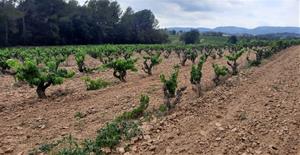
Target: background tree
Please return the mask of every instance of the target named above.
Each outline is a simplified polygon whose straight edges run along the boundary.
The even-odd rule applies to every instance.
[[[231,44],[237,44],[238,40],[236,36],[232,35],[234,36],[230,36],[228,40],[228,43]]]
[[[54,45],[77,44],[93,44],[112,43],[137,44],[135,43],[147,44],[162,43],[168,40],[167,32],[158,28],[158,22],[153,13],[149,10],[143,10],[135,12],[129,7],[123,14],[117,1],[103,0],[89,0],[83,5],[79,5],[77,0],[0,0],[0,33],[4,35],[0,35],[0,46],[31,45]]]
[[[14,7],[17,5],[17,0],[3,0],[1,1],[0,2],[0,34],[4,34],[2,35],[0,35],[0,41],[1,39],[0,46],[7,46],[11,44],[12,43],[10,43],[13,39],[11,35],[14,35],[19,31],[17,27],[17,21],[23,16],[22,12],[21,12]]]
[[[118,26],[119,33],[118,36],[118,42],[121,43],[129,42],[133,41],[134,37],[134,27],[130,25],[133,25],[134,12],[132,8],[130,7],[128,7],[121,17],[120,22]]]
[[[192,30],[190,31],[185,33],[181,35],[180,40],[184,42],[186,44],[194,44],[198,42],[200,37],[200,34],[198,30]]]
[[[121,10],[119,4],[115,1],[110,2],[109,0],[90,0],[87,5],[87,9],[89,9],[92,20],[92,24],[91,28],[93,32],[93,42],[98,43],[113,43],[117,32],[113,31],[116,29],[119,18],[121,14]]]
[[[155,18],[154,14],[149,10],[142,10],[135,13],[134,12],[129,6],[121,18],[121,20],[119,26],[119,33],[120,37],[119,43],[124,43],[128,42],[133,43],[163,43],[167,41],[168,36],[166,32],[167,31],[158,30],[158,22]]]
[[[25,0],[19,5],[18,9],[25,13],[25,17],[24,18],[25,22],[23,26],[25,25],[26,29],[26,40],[30,40],[30,42],[28,41],[26,42],[35,45],[53,45],[58,44],[60,43],[59,26],[59,21],[61,17],[62,19],[63,13],[63,12],[67,4],[62,0]]]

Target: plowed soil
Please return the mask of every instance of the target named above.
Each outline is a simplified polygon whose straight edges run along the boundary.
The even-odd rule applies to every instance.
[[[215,62],[225,64],[223,59],[209,59],[204,68],[204,77],[203,81],[204,95],[198,99],[189,82],[190,63],[180,69],[180,86],[188,86],[181,103],[172,111],[168,115],[155,118],[148,122],[143,123],[144,134],[131,143],[127,154],[206,154],[217,155],[226,154],[230,155],[241,154],[300,155],[300,46],[286,49],[265,62],[259,67],[249,68],[245,67],[245,56],[241,58],[241,72],[239,76],[226,78],[221,86],[215,87],[212,82],[213,74],[211,64]],[[154,69],[154,75],[150,77],[141,72],[141,59],[138,64],[139,72],[128,74],[127,83],[121,83],[114,79],[111,71],[96,73],[88,76],[103,78],[113,83],[110,87],[96,91],[86,91],[84,83],[80,78],[86,75],[77,73],[75,78],[66,80],[64,84],[59,86],[53,86],[47,90],[48,99],[44,100],[37,99],[34,89],[22,84],[14,85],[13,77],[0,75],[0,154],[21,154],[44,143],[53,141],[69,134],[79,139],[95,137],[97,130],[123,112],[131,109],[137,105],[141,94],[146,94],[150,96],[150,110],[159,106],[163,102],[162,85],[159,79],[160,73],[169,74],[172,70],[172,66],[178,63],[178,59],[175,54]],[[86,117],[79,121],[73,117],[78,112],[85,113]],[[72,57],[65,65],[70,68],[77,69]],[[92,58],[88,58],[88,65],[98,64]]]

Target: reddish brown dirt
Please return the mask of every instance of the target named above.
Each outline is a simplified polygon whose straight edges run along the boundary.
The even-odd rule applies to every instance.
[[[213,77],[212,62],[225,63],[223,59],[211,60],[204,65],[204,77],[203,82],[206,91],[202,98],[197,98],[189,83],[190,63],[180,69],[180,85],[190,86],[185,94],[182,102],[167,116],[156,118],[142,126],[145,131],[143,136],[131,146],[131,154],[270,154],[297,154],[300,150],[300,77],[300,46],[285,50],[275,56],[260,67],[243,70],[239,77],[230,78],[221,86],[214,88],[211,81]],[[47,91],[48,99],[44,100],[37,99],[34,89],[24,85],[18,87],[13,85],[13,78],[8,76],[0,77],[0,150],[9,154],[16,154],[27,151],[41,144],[59,139],[63,136],[70,134],[79,139],[95,137],[96,131],[109,121],[123,112],[131,109],[138,104],[139,96],[143,94],[150,95],[151,103],[150,109],[158,107],[162,102],[163,97],[159,77],[160,73],[169,74],[173,65],[179,63],[175,54],[154,69],[154,75],[150,77],[141,72],[141,59],[138,66],[140,72],[128,74],[127,83],[120,83],[112,77],[112,71],[92,74],[92,77],[100,77],[115,83],[108,88],[96,91],[86,91],[84,82],[80,79],[83,75],[78,73],[75,78],[66,80],[62,86],[53,86]],[[80,122],[73,117],[77,111],[88,115]],[[98,64],[92,58],[88,58],[88,65]],[[74,69],[74,61],[71,57],[67,64]],[[245,56],[240,62],[245,65]]]
[[[218,155],[226,154],[230,155],[240,154],[244,155],[255,154],[289,155],[300,154],[300,47],[293,47],[277,55],[261,67],[248,70],[243,73],[238,77],[229,78],[225,85],[219,87],[212,91],[208,92],[201,98],[185,98],[181,105],[176,108],[172,114],[160,120],[154,120],[144,125],[145,131],[146,139],[133,146],[132,154],[205,154]]]

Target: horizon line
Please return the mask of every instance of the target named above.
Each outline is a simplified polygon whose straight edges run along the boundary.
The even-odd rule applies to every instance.
[[[270,27],[285,28],[300,28],[300,26],[263,26],[249,27],[237,26],[233,26],[227,25],[229,26],[220,26],[212,27],[208,27],[202,26],[204,27],[200,26],[199,27],[189,26],[169,26],[161,27],[162,29],[165,28],[192,28],[196,29],[201,28],[213,29],[223,27],[233,27],[238,28],[253,29],[263,27]]]

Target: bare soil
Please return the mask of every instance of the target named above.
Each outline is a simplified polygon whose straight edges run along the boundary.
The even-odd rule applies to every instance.
[[[203,81],[204,95],[200,98],[192,91],[192,87],[189,82],[190,62],[180,69],[180,86],[188,86],[182,101],[170,114],[153,119],[149,122],[144,122],[142,126],[144,132],[142,136],[130,143],[130,150],[127,154],[226,154],[230,155],[241,154],[300,155],[300,46],[285,50],[274,56],[259,67],[249,68],[245,66],[245,55],[240,61],[242,70],[239,76],[228,78],[220,87],[215,87],[212,82],[213,74],[212,63],[227,63],[222,59],[209,59],[204,68],[204,77]],[[0,154],[18,154],[23,153],[44,143],[51,142],[69,134],[79,139],[94,138],[97,130],[123,112],[129,110],[138,105],[140,94],[146,94],[150,96],[150,110],[158,107],[163,101],[162,85],[159,79],[160,73],[169,74],[172,70],[172,66],[179,63],[178,57],[174,54],[154,69],[153,76],[149,77],[141,71],[142,59],[138,64],[139,72],[135,73],[130,72],[127,78],[128,83],[121,83],[114,79],[111,71],[91,74],[92,77],[100,77],[114,83],[110,87],[95,91],[86,91],[85,85],[81,78],[86,75],[77,72],[75,78],[66,80],[64,84],[59,86],[53,86],[47,90],[48,99],[42,101],[36,97],[35,89],[25,85],[14,85],[14,79],[9,76],[0,76]],[[88,115],[80,121],[74,118],[75,112],[81,112]],[[74,58],[70,57],[65,66],[76,69]],[[97,61],[88,58],[87,63],[91,66],[97,65]]]

